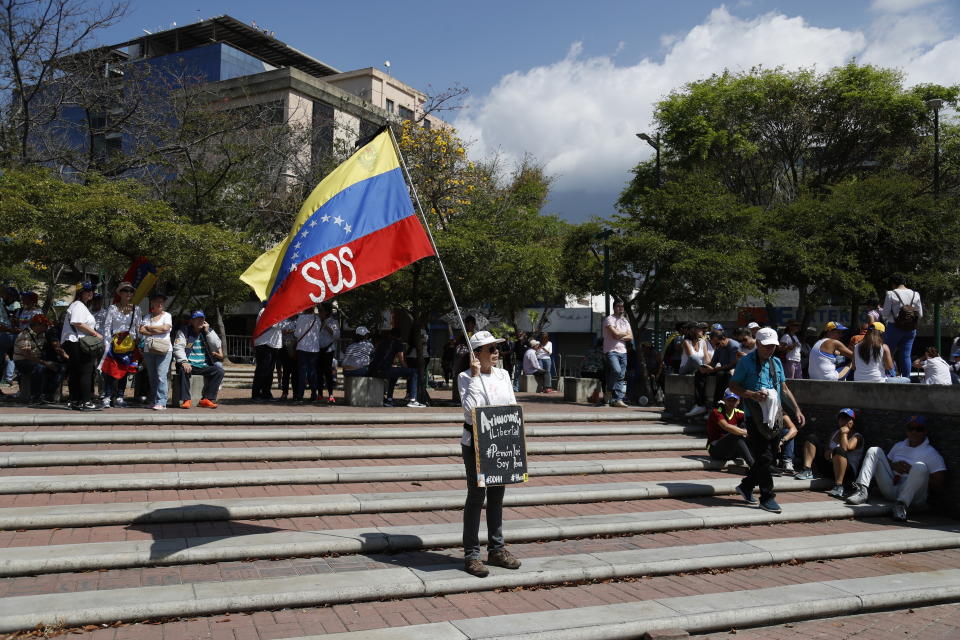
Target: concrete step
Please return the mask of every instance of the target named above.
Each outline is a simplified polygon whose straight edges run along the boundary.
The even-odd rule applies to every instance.
[[[960,570],[951,570],[909,573],[798,584],[786,586],[649,600],[627,603],[518,614],[474,618],[438,623],[293,638],[286,640],[491,640],[495,639],[532,640],[582,640],[587,639],[634,640],[651,631],[673,629],[699,633],[863,613],[893,608],[901,609],[957,601],[960,597]]]
[[[31,529],[175,522],[194,522],[344,514],[463,509],[464,490],[435,491],[278,497],[92,504],[49,505],[42,507],[10,507],[0,509],[0,529]],[[505,495],[504,506],[520,506],[632,500],[665,497],[696,497],[732,494],[742,478],[679,479],[672,482],[634,482],[512,488]],[[803,481],[779,477],[775,482],[775,489],[781,492],[828,488],[832,484],[826,480]]]
[[[44,573],[231,561],[259,558],[300,557],[335,554],[388,553],[457,546],[462,540],[462,523],[306,531],[277,531],[237,536],[174,538],[140,541],[70,544],[0,549],[0,576],[32,575]],[[504,522],[505,537],[512,543],[603,536],[647,534],[654,532],[855,518],[887,516],[892,507],[888,502],[878,501],[854,507],[835,501],[784,504],[781,515],[743,507],[714,507],[573,517],[508,520]],[[486,542],[486,532],[481,527],[481,541]]]
[[[267,460],[281,461],[388,458],[461,457],[461,444],[445,444],[345,446],[308,446],[212,448],[135,449],[117,450],[10,452],[0,453],[0,467],[36,467],[162,463],[262,461]],[[561,455],[618,452],[670,451],[704,450],[703,439],[693,437],[684,439],[659,439],[653,440],[562,442],[528,442],[526,446],[529,455]]]
[[[0,426],[83,426],[92,424],[103,425],[196,425],[201,426],[224,425],[306,425],[433,424],[442,423],[463,425],[463,412],[440,409],[409,409],[405,407],[361,410],[353,412],[344,412],[328,407],[319,407],[306,410],[280,409],[265,413],[250,413],[232,412],[225,406],[215,411],[184,411],[174,410],[163,412],[128,410],[112,410],[100,413],[93,417],[86,413],[55,409],[0,415]],[[660,420],[661,411],[643,409],[631,409],[627,410],[603,409],[596,411],[578,409],[569,411],[526,411],[524,417],[525,423],[602,422],[635,422],[645,420]]]
[[[464,477],[463,464],[434,464],[427,465],[340,467],[265,470],[252,473],[248,470],[236,471],[198,471],[115,474],[18,476],[0,477],[0,495],[92,491],[111,491],[157,489],[195,489],[199,488],[304,484],[421,481],[459,479]],[[587,461],[533,461],[528,464],[532,477],[569,475],[610,474],[675,471],[718,470],[728,465],[704,456],[690,456],[681,458],[651,458]]]
[[[960,547],[960,533],[955,527],[933,528],[898,527],[863,538],[859,533],[797,538],[786,538],[532,558],[515,571],[494,568],[489,577],[481,581],[464,573],[460,564],[347,572],[329,575],[319,581],[315,575],[226,582],[214,582],[13,597],[0,600],[0,632],[11,632],[43,625],[79,625],[149,618],[194,616],[242,610],[331,605],[346,602],[428,596],[660,574],[907,551]],[[591,626],[589,637],[599,637],[595,625],[629,624],[622,614],[627,610],[632,624],[648,624],[666,614],[714,612],[721,600],[726,608],[734,604],[748,609],[766,605],[795,606],[798,599],[807,605],[805,615],[826,613],[810,604],[812,598],[856,610],[866,607],[928,603],[960,598],[960,569],[916,574],[902,574],[875,579],[845,580],[778,588],[776,600],[758,590],[692,597],[682,609],[655,603],[662,611],[652,612],[650,601],[619,607],[588,607],[522,617],[510,616],[447,623],[456,630],[463,631],[459,623],[483,632],[481,637],[501,637],[508,629],[511,634],[526,631],[555,635],[574,628],[582,632]],[[422,638],[416,627],[407,627],[408,638]],[[783,598],[785,589],[792,597]],[[691,629],[689,622],[680,628]]]
[[[130,430],[95,431],[44,431],[0,433],[0,445],[178,442],[285,441],[294,440],[355,439],[417,439],[428,438],[445,439],[460,438],[463,426],[410,428],[402,427],[339,427],[307,429],[288,428],[284,429]],[[550,437],[632,435],[704,435],[705,427],[673,424],[627,424],[599,424],[545,425],[533,424],[525,427],[526,437]]]

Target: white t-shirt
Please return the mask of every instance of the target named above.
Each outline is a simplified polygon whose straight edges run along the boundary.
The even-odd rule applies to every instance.
[[[539,347],[536,352],[539,359],[549,359],[552,354],[552,342],[548,341]]]
[[[155,327],[163,326],[172,327],[172,318],[170,314],[165,311],[159,314],[149,314],[145,316],[141,325]],[[166,332],[158,334],[154,334],[146,337],[157,339],[170,339],[170,328]]]
[[[892,463],[900,461],[904,461],[912,465],[918,462],[923,462],[927,467],[930,474],[946,470],[945,462],[943,458],[929,442],[928,438],[916,447],[910,447],[907,438],[894,444],[887,456],[888,460]]]
[[[83,324],[91,327],[95,327],[96,322],[94,317],[85,304],[79,300],[75,300],[68,308],[67,315],[63,324],[61,335],[61,343],[72,342],[77,342],[79,338],[88,335],[80,330],[75,328],[73,324]]]
[[[469,425],[473,424],[472,409],[478,406],[490,406],[513,405],[517,403],[509,375],[503,368],[493,367],[490,373],[473,377],[469,370],[460,373],[457,379],[458,387],[464,412],[464,422]],[[469,447],[472,443],[472,432],[464,427],[461,444]]]
[[[268,328],[254,340],[254,346],[267,346],[276,349],[282,348],[282,334],[283,320]],[[258,322],[265,309],[261,309],[257,317]]]
[[[320,351],[319,340],[319,332],[321,324],[320,316],[314,314],[302,314],[297,318],[294,333],[297,340],[296,350],[315,353]]]
[[[903,304],[912,305],[916,307],[919,317],[923,316],[920,294],[911,289],[907,288],[899,289],[887,291],[882,310],[882,314],[886,323],[893,324]]]
[[[924,372],[925,373],[924,384],[948,385],[952,384],[952,379],[949,364],[939,356],[934,358],[927,358],[923,364]]]
[[[790,349],[786,355],[786,360],[794,362],[801,362],[801,344],[797,336],[790,334],[788,332],[783,334],[780,340],[780,344],[785,347]]]

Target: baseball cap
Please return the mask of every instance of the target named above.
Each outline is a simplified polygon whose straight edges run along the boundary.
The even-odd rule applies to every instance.
[[[535,348],[540,346],[540,342],[538,340],[532,339],[534,340],[530,340],[528,344],[531,348]]]
[[[505,341],[504,339],[497,339],[488,331],[480,331],[473,334],[470,339],[470,346],[472,351],[488,344],[501,343]]]
[[[131,283],[127,281],[121,281],[117,287],[116,291],[118,292],[128,291],[135,292],[135,289]]]
[[[869,324],[869,328],[881,333],[885,332],[885,325],[880,322],[874,322]]]
[[[757,342],[761,345],[767,346],[770,345],[775,345],[779,344],[779,338],[775,330],[771,328],[761,328],[757,333],[755,337]]]
[[[750,322],[747,326],[748,329],[759,329],[760,325],[756,322]]]
[[[205,313],[201,310],[195,310],[191,315],[191,319],[204,318],[205,318]]]
[[[739,400],[741,398],[737,394],[733,392],[728,388],[724,391],[724,399],[735,399]]]
[[[845,331],[849,329],[841,323],[832,321],[825,324],[825,331]]]
[[[88,281],[84,281],[77,285],[77,291],[94,291],[95,288],[92,282]]]
[[[907,426],[914,425],[921,426],[925,427],[927,423],[926,417],[922,415],[912,415],[907,421]]]
[[[43,324],[48,326],[52,326],[53,322],[44,314],[37,314],[30,319],[30,323]]]
[[[847,416],[853,419],[856,419],[856,413],[854,409],[850,408],[842,408],[838,413],[838,415],[842,414]]]
[[[369,335],[370,332],[368,328],[364,326],[358,326],[355,330],[355,334],[358,336],[363,337]]]
[[[722,324],[718,323],[713,323],[715,324],[711,325],[711,330],[716,331],[724,331],[724,328]]]

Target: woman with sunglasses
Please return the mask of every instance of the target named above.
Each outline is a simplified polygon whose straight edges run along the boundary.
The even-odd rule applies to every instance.
[[[461,442],[468,490],[464,511],[463,541],[465,557],[465,572],[478,577],[486,577],[490,572],[481,560],[479,536],[480,515],[485,499],[487,503],[488,559],[486,564],[516,570],[522,564],[505,547],[502,529],[502,508],[505,486],[478,487],[476,461],[473,445],[472,431],[473,419],[472,410],[479,406],[517,405],[511,380],[506,370],[497,366],[499,359],[499,344],[505,340],[495,338],[489,331],[479,331],[470,338],[471,358],[470,369],[459,374],[457,381],[464,414],[464,427]]]

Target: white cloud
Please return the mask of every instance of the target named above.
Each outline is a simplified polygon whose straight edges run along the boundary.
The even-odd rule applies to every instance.
[[[583,216],[587,211],[564,211],[562,193],[579,193],[577,202],[584,203],[583,192],[594,193],[597,204],[588,212],[606,215],[629,176],[629,169],[652,151],[633,134],[650,129],[653,105],[672,90],[716,72],[747,70],[755,66],[814,67],[824,70],[856,57],[861,61],[904,68],[910,82],[951,82],[936,74],[951,67],[960,54],[960,35],[948,40],[942,26],[921,15],[879,16],[869,32],[815,27],[802,18],[770,13],[750,19],[738,18],[721,6],[691,30],[664,39],[666,52],[661,60],[647,58],[626,66],[614,55],[584,57],[580,43],[574,43],[561,61],[505,75],[487,95],[471,99],[455,124],[464,138],[476,141],[472,152],[480,157],[499,152],[509,162],[529,153],[545,164],[547,171],[555,176],[553,209]],[[905,6],[909,0],[878,0],[874,5]]]
[[[874,0],[871,4],[871,9],[875,11],[889,13],[904,13],[928,5],[940,2],[942,0]]]

